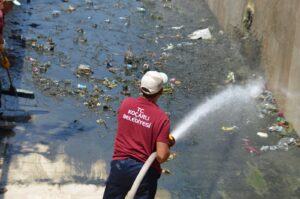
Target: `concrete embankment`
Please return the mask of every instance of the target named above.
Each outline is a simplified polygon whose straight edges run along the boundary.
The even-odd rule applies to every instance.
[[[255,38],[261,48],[258,52],[256,47],[245,45],[243,49],[245,50],[245,56],[251,61],[250,64],[257,63],[264,69],[268,87],[273,93],[278,103],[280,109],[284,112],[287,119],[291,122],[298,133],[300,132],[300,97],[299,93],[300,87],[300,80],[298,77],[300,73],[300,37],[296,35],[300,35],[300,1],[296,0],[285,1],[255,0],[205,0],[225,31],[234,36],[238,36],[242,40],[250,36]]]

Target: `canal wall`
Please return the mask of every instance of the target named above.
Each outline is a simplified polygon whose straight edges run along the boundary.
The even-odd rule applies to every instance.
[[[258,63],[264,70],[268,88],[272,91],[280,109],[284,112],[286,118],[291,122],[299,135],[300,132],[300,43],[300,0],[294,0],[285,1],[277,0],[205,0],[209,7],[216,17],[220,25],[225,31],[234,37],[241,40],[241,44],[246,37],[253,38],[249,41],[256,41],[259,45],[259,51],[254,47],[245,47],[246,51],[245,56],[254,63]]]

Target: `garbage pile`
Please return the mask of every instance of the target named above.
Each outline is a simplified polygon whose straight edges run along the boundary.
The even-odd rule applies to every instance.
[[[259,149],[262,151],[266,151],[271,150],[271,151],[275,150],[279,150],[279,149],[281,150],[288,151],[289,147],[289,145],[295,145],[296,143],[296,139],[294,138],[288,137],[284,137],[280,139],[276,145],[268,146],[263,146]]]
[[[257,98],[258,102],[259,118],[263,118],[267,115],[268,115],[275,118],[275,119],[274,123],[270,126],[268,128],[268,133],[260,132],[256,133],[261,137],[267,138],[270,135],[278,137],[279,139],[278,143],[273,145],[263,145],[260,149],[260,151],[268,151],[281,150],[288,151],[290,145],[295,145],[300,146],[299,144],[300,140],[296,132],[295,132],[291,123],[287,121],[285,117],[284,118],[284,113],[279,111],[279,108],[277,107],[275,99],[273,97],[271,92],[267,90],[264,90]]]
[[[107,60],[104,68],[109,72],[113,74],[109,77],[101,77],[94,73],[95,67],[85,64],[80,64],[74,69],[73,74],[77,78],[75,81],[70,79],[60,80],[56,80],[46,77],[48,69],[52,67],[52,63],[50,61],[43,63],[32,57],[28,57],[24,58],[24,62],[32,72],[32,76],[36,86],[40,90],[46,95],[58,97],[63,96],[69,96],[78,97],[78,99],[83,99],[83,104],[87,106],[91,110],[97,110],[101,109],[106,111],[113,110],[109,103],[112,100],[117,100],[122,96],[130,96],[132,88],[137,92],[140,84],[140,77],[149,70],[156,70],[157,68],[147,63],[147,57],[143,56],[135,56],[131,48],[124,52],[124,63],[121,65],[113,64],[108,60]],[[181,81],[174,77],[170,79],[169,83],[164,86],[164,94],[172,94],[175,88],[181,85]],[[107,97],[112,90],[117,94],[109,100]]]
[[[246,152],[255,155],[260,155],[262,152],[279,150],[284,151],[288,151],[291,146],[296,146],[300,147],[300,139],[296,132],[295,132],[291,123],[287,121],[285,117],[283,112],[280,112],[275,100],[272,95],[271,91],[265,90],[256,98],[257,102],[257,109],[259,113],[259,117],[263,119],[268,116],[268,118],[274,118],[274,122],[270,126],[266,128],[266,132],[258,132],[255,134],[264,140],[266,144],[269,140],[266,138],[278,139],[277,143],[269,145],[265,144],[259,147],[254,146],[251,141],[248,137],[243,139],[243,146]],[[233,131],[238,128],[234,127],[222,127],[222,131]]]
[[[267,90],[264,90],[257,98],[258,103],[258,107],[257,107],[260,113],[259,117],[264,118],[265,115],[273,115],[277,113],[278,111],[275,100],[272,95],[271,91]]]

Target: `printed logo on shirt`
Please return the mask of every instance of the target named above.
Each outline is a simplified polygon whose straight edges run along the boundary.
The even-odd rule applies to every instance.
[[[123,114],[123,119],[127,120],[142,126],[147,128],[151,128],[152,123],[148,121],[150,121],[150,117],[145,114],[143,108],[137,107],[137,110],[133,110],[129,109],[128,112]]]

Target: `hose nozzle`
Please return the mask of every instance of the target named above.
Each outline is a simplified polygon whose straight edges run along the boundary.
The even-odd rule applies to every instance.
[[[170,134],[169,137],[169,145],[171,148],[174,144],[175,145],[176,142],[174,137]]]

